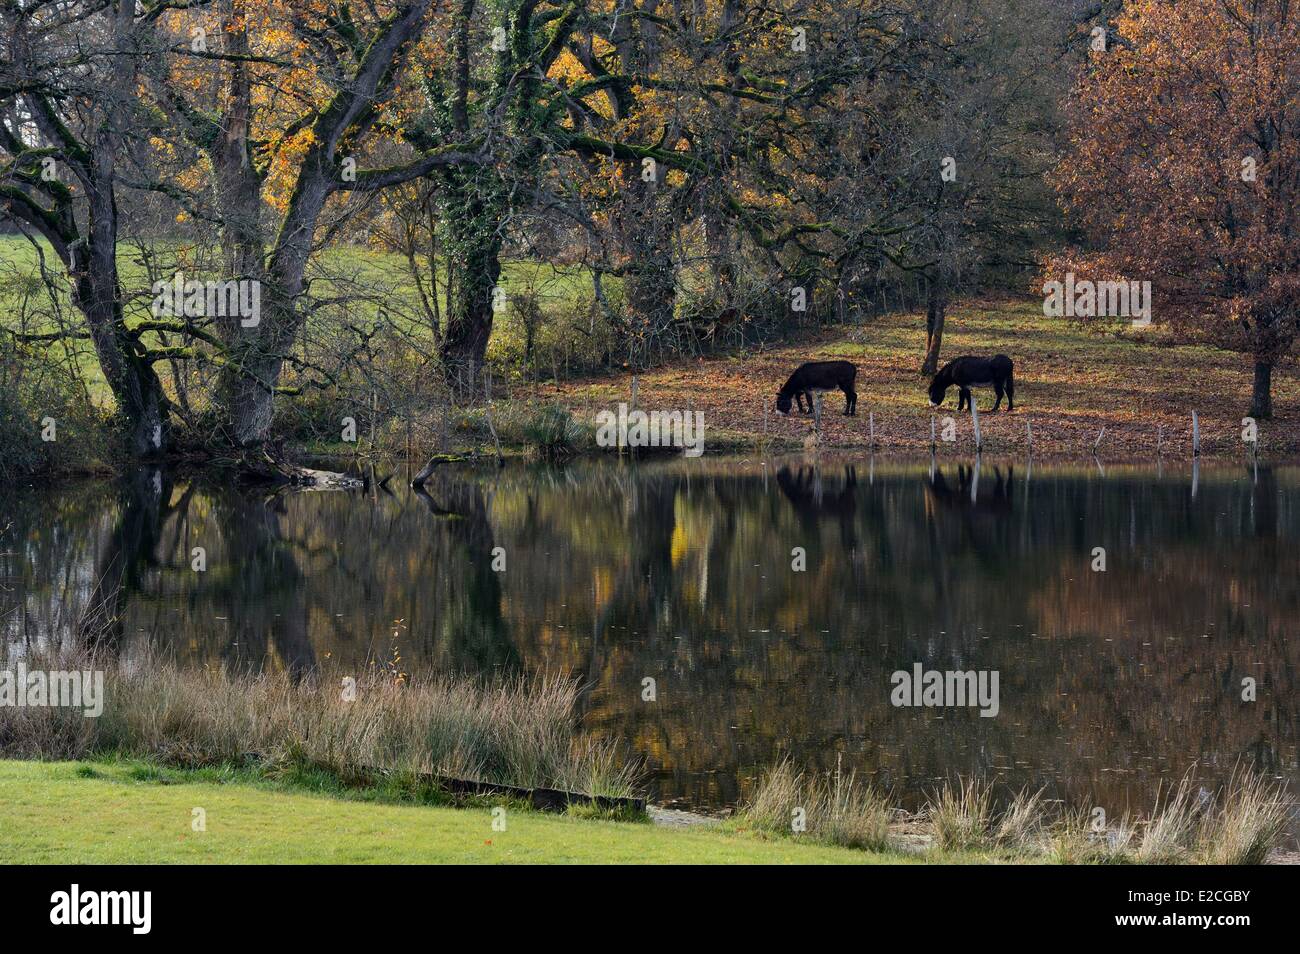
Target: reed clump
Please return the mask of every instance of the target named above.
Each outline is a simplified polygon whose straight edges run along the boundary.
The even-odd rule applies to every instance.
[[[859,783],[853,774],[844,775],[838,772],[826,777],[796,772],[788,761],[784,761],[765,774],[753,799],[742,812],[743,817],[750,827],[773,834],[795,834],[820,842],[873,851],[886,850],[889,846],[890,811],[884,799],[871,787]]]
[[[1261,864],[1283,843],[1294,805],[1281,785],[1241,768],[1216,793],[1194,788],[1188,777],[1158,797],[1150,813],[1135,819],[1126,815],[1108,822],[1094,808],[1065,806],[1047,801],[1042,790],[1021,789],[999,806],[992,783],[976,779],[950,781],[931,794],[924,812],[905,826],[933,851],[984,855],[1010,861],[1044,861],[1071,864]],[[791,821],[798,811],[805,820],[803,831],[818,841],[873,850],[904,847],[901,828],[890,819],[908,817],[875,791],[839,774],[824,779],[800,773],[787,761],[766,773],[738,815],[745,824],[772,834],[800,834]]]
[[[615,757],[612,747],[585,736],[578,728],[576,682],[557,676],[484,680],[447,676],[409,676],[378,667],[353,674],[338,670],[295,676],[278,671],[239,673],[220,668],[186,669],[152,657],[117,663],[68,655],[23,661],[28,669],[103,671],[103,714],[87,719],[81,709],[62,707],[0,707],[0,757],[67,760],[113,755],[188,767],[246,763],[252,757],[264,765],[307,764],[345,778],[380,773],[405,774],[427,773],[528,788],[545,787],[601,795],[628,796],[634,787],[633,773]]]

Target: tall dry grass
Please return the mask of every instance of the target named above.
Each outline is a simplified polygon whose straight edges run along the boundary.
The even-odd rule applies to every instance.
[[[775,834],[802,834],[821,842],[874,851],[884,851],[889,845],[890,812],[885,800],[870,787],[858,783],[852,773],[846,776],[838,772],[826,778],[796,772],[788,761],[783,761],[764,776],[753,799],[742,811],[742,817],[751,827]],[[796,818],[801,820],[802,830],[796,827]]]
[[[550,787],[601,795],[628,795],[634,786],[633,774],[616,759],[611,748],[580,734],[576,712],[578,688],[572,680],[551,676],[534,680],[508,679],[489,682],[440,676],[405,678],[382,671],[356,672],[355,701],[346,701],[341,680],[352,673],[322,673],[296,680],[279,671],[240,675],[220,669],[184,669],[156,659],[97,665],[105,672],[104,711],[98,718],[85,718],[80,709],[0,707],[0,758],[79,759],[109,753],[187,766],[239,763],[253,753],[267,762],[309,764],[348,777],[374,768],[395,773],[432,773],[520,787]],[[28,669],[83,669],[97,667],[94,659],[27,659]]]
[[[1185,777],[1177,786],[1166,793],[1159,794],[1152,812],[1140,825],[1140,839],[1134,852],[1134,860],[1141,863],[1168,864],[1184,862],[1192,858],[1199,842],[1202,820],[1197,798],[1191,787],[1190,780]]]
[[[948,783],[931,797],[927,812],[935,842],[941,849],[959,851],[984,850],[993,847],[993,809],[992,788],[989,784],[969,778],[966,782]]]
[[[1260,864],[1284,842],[1294,803],[1279,784],[1239,769],[1216,795],[1193,788],[1189,778],[1158,797],[1150,814],[1135,820],[1126,816],[1101,826],[1091,810],[1048,804],[1042,791],[1021,790],[999,807],[991,782],[973,779],[949,782],[932,794],[918,824],[933,848],[946,852],[979,853],[1011,860],[1043,860],[1071,864]],[[741,817],[753,827],[773,833],[790,834],[792,814],[797,807],[805,810],[808,835],[829,843],[880,850],[891,844],[890,818],[896,814],[885,799],[851,779],[806,777],[784,761],[762,778],[753,796],[741,810]]]

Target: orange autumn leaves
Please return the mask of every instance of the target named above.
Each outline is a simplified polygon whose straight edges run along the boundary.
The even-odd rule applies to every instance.
[[[1271,358],[1290,346],[1300,302],[1300,12],[1283,0],[1180,0],[1176,5],[1156,0],[1131,0],[1114,23],[1104,51],[1095,48],[1071,106],[1072,130],[1066,154],[1053,179],[1069,215],[1086,235],[1088,245],[1057,257],[1047,269],[1057,278],[1068,269],[1083,277],[1151,280],[1162,321],[1237,337],[1236,345]]]

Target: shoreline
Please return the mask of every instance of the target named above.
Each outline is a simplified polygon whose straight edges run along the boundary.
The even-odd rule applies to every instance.
[[[531,810],[522,804],[477,798],[450,805],[413,801],[366,789],[330,790],[291,779],[258,777],[219,768],[181,769],[145,761],[92,758],[76,761],[0,760],[0,811],[34,824],[69,798],[81,806],[78,815],[17,835],[19,826],[0,826],[0,862],[11,864],[67,863],[78,849],[80,863],[435,863],[495,863],[555,858],[580,863],[608,863],[613,860],[675,863],[1004,864],[1114,863],[1117,859],[1099,855],[1067,859],[1017,846],[940,848],[932,822],[917,814],[897,814],[890,823],[887,848],[838,845],[812,835],[775,834],[741,817],[723,818],[651,806],[642,820],[575,811],[560,814]],[[1285,845],[1271,850],[1265,865],[1300,864],[1300,853]],[[92,826],[106,813],[119,820],[90,840],[79,840],[79,826]],[[130,825],[121,824],[123,805],[133,805]]]

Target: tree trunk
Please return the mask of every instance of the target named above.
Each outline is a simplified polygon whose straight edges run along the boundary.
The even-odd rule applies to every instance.
[[[943,331],[946,317],[946,301],[940,296],[932,294],[929,299],[926,325],[927,337],[925,358],[921,367],[921,374],[932,375],[937,372],[939,364]]]
[[[215,389],[215,402],[221,410],[222,424],[227,430],[224,441],[237,448],[250,447],[264,442],[269,438],[274,410],[274,389],[282,368],[282,361],[265,355],[257,342],[253,340],[244,346],[231,346],[229,363],[220,370]]]
[[[1256,360],[1254,367],[1254,376],[1252,402],[1247,415],[1258,420],[1268,419],[1272,417],[1271,381],[1273,366],[1272,361]]]
[[[227,108],[209,152],[213,167],[215,193],[221,217],[221,232],[228,270],[233,278],[256,279],[261,277],[265,251],[261,220],[262,200],[262,178],[253,165],[249,140],[253,108],[249,68],[241,58],[249,55],[247,0],[224,0],[221,25],[225,52],[234,59],[227,67],[228,75],[225,93]],[[230,338],[238,334],[238,321],[228,319],[221,331]]]
[[[123,322],[120,303],[117,299],[117,275],[115,265],[104,264],[112,254],[113,244],[91,247],[88,263],[74,272],[77,306],[85,316],[99,363],[117,405],[117,421],[125,451],[133,458],[148,457],[162,452],[166,439],[166,423],[163,390],[151,364],[137,351],[135,342],[127,332]]]
[[[127,452],[131,457],[145,457],[162,452],[165,439],[165,413],[162,387],[153,368],[125,326],[116,258],[118,235],[118,213],[115,197],[115,167],[120,138],[116,123],[105,123],[94,140],[85,176],[87,212],[86,238],[71,248],[68,265],[75,292],[75,303],[86,318],[99,363],[117,404],[117,415]]]
[[[447,187],[443,193],[443,219],[447,232],[443,246],[448,259],[449,272],[458,276],[454,288],[449,290],[447,318],[440,352],[448,382],[457,394],[463,396],[475,393],[475,380],[483,366],[493,324],[495,290],[502,272],[500,262],[502,221],[508,201],[494,172],[452,170],[446,177]]]
[[[88,125],[93,126],[73,165],[85,193],[85,235],[77,234],[76,217],[62,206],[68,193],[56,196],[54,213],[36,220],[39,228],[54,241],[67,267],[75,306],[84,314],[101,369],[115,399],[125,449],[131,457],[147,457],[162,452],[166,439],[166,404],[161,384],[141,345],[125,326],[116,256],[119,226],[115,192],[117,158],[123,152],[128,114],[125,103],[135,94],[136,68],[133,55],[123,55],[112,59],[112,67],[103,79],[102,100],[94,104],[104,115]],[[113,42],[122,50],[130,48],[135,4],[122,1],[111,9]],[[55,141],[72,136],[43,98],[34,113],[44,135]]]
[[[632,364],[649,364],[652,360],[652,351],[664,343],[664,337],[671,328],[675,313],[676,275],[673,248],[675,225],[666,184],[667,168],[655,165],[650,176],[644,162],[627,160],[620,163],[623,186],[612,220],[616,241],[627,262],[624,266],[629,358]],[[653,18],[659,7],[658,0],[649,0],[641,6],[649,18],[639,21],[635,15],[638,5],[632,0],[619,0],[611,37],[624,73],[654,74],[660,67],[659,27]],[[646,129],[633,113],[634,99],[629,96],[615,96],[614,111],[617,121],[630,123],[630,135],[656,136],[664,143],[676,142],[677,128],[675,120],[664,130],[655,119]]]
[[[461,396],[475,392],[475,380],[483,366],[494,319],[494,291],[500,276],[500,240],[494,231],[480,241],[456,242],[454,268],[459,279],[452,294],[440,353],[448,381]]]
[[[228,93],[231,101],[230,114],[222,117],[221,141],[208,151],[221,173],[219,188],[223,217],[223,237],[234,246],[230,251],[232,268],[253,272],[262,283],[260,322],[249,329],[236,322],[228,324],[228,355],[218,385],[218,401],[231,441],[241,447],[265,443],[270,435],[276,387],[286,359],[294,346],[306,316],[299,302],[305,290],[305,269],[314,249],[317,225],[328,198],[338,186],[339,141],[354,128],[364,135],[366,111],[384,95],[390,72],[422,22],[429,5],[428,0],[411,0],[380,25],[352,75],[310,125],[313,140],[300,164],[294,187],[270,254],[263,268],[259,202],[254,201],[253,188],[261,185],[248,156],[248,76],[240,70],[232,73]],[[228,48],[237,51],[247,42],[242,21],[243,4],[230,4],[226,27]]]

